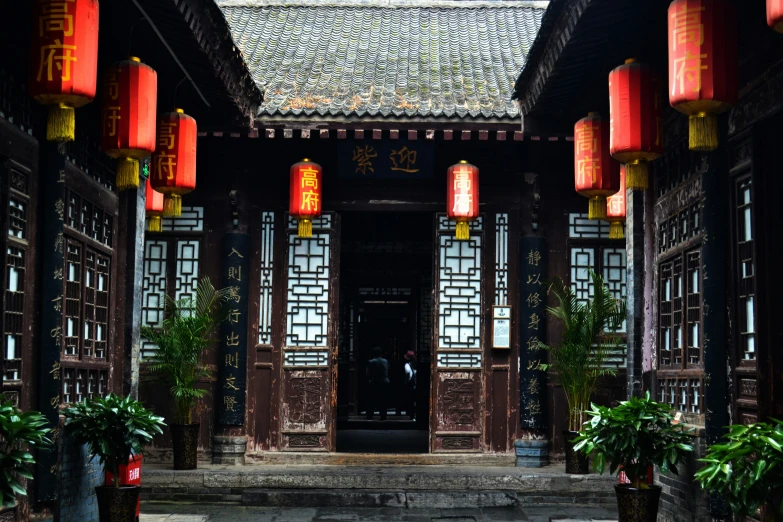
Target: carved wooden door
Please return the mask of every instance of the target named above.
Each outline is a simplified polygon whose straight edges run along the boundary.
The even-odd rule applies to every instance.
[[[286,262],[285,331],[283,353],[281,408],[281,432],[280,449],[292,451],[333,451],[335,446],[336,395],[337,383],[337,336],[339,252],[339,215],[325,214],[314,221],[312,238],[298,238],[296,221],[288,217]]]
[[[456,222],[438,214],[436,219],[435,294],[435,355],[432,362],[431,392],[432,396],[431,435],[430,443],[432,452],[478,452],[482,450],[483,412],[483,365],[484,325],[482,319],[484,308],[482,289],[484,246],[483,216],[472,223],[470,240],[460,241],[455,239]]]

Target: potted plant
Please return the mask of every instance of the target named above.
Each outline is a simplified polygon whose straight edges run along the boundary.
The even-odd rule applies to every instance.
[[[549,363],[541,365],[544,370],[553,370],[557,376],[557,380],[564,390],[568,407],[568,429],[564,434],[567,473],[589,473],[589,457],[575,451],[573,441],[585,419],[585,413],[602,377],[616,374],[615,370],[606,366],[606,362],[611,354],[622,346],[621,339],[617,334],[626,318],[626,302],[615,300],[601,275],[588,270],[594,290],[593,296],[587,301],[579,299],[574,291],[561,278],[555,278],[550,286],[550,290],[558,300],[558,306],[546,308],[549,315],[563,322],[564,330],[560,342],[552,345],[539,344],[539,348],[549,350]]]
[[[734,425],[729,427],[729,431],[724,437],[726,441],[709,447],[704,458],[699,460],[706,465],[694,475],[703,489],[717,494],[727,501],[735,515],[746,517],[755,517],[761,509],[761,520],[783,521],[783,425],[774,419],[774,424],[766,423],[757,423],[749,425]]]
[[[134,522],[140,490],[140,486],[120,484],[120,465],[128,463],[133,455],[143,454],[144,445],[152,440],[154,435],[162,433],[163,418],[156,416],[139,402],[128,397],[124,398],[111,393],[106,398],[96,397],[71,406],[63,411],[68,432],[79,444],[86,444],[91,458],[98,457],[105,470],[114,476],[112,485],[96,487],[100,522]]]
[[[585,413],[592,418],[585,423],[583,429],[575,440],[575,449],[586,455],[593,454],[595,467],[602,475],[608,462],[612,474],[623,470],[631,483],[615,485],[620,522],[656,522],[658,506],[661,491],[661,486],[647,484],[648,468],[652,465],[659,466],[662,472],[671,472],[677,475],[677,467],[692,450],[690,430],[686,430],[681,426],[673,423],[674,419],[670,412],[670,406],[652,400],[648,391],[644,398],[633,397],[613,408],[594,405]]]
[[[197,452],[199,424],[193,422],[194,412],[199,401],[208,394],[208,390],[197,387],[198,383],[211,377],[210,371],[203,362],[203,355],[214,340],[213,336],[218,326],[227,316],[227,309],[224,305],[233,292],[230,288],[216,290],[207,277],[198,280],[195,299],[189,298],[178,300],[166,299],[166,315],[160,328],[142,327],[141,335],[157,346],[154,355],[148,359],[149,379],[167,386],[174,401],[174,422],[170,425],[174,458],[174,470],[196,469],[197,464]]]
[[[0,394],[0,471],[0,521],[14,521],[16,517],[16,496],[26,496],[26,491],[19,478],[31,480],[34,478],[27,467],[35,463],[34,457],[30,452],[30,447],[50,448],[52,444],[48,436],[51,430],[45,417],[37,411],[31,411],[23,412]]]

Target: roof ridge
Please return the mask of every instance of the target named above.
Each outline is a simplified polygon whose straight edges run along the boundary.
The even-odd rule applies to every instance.
[[[310,7],[314,8],[325,7],[390,8],[459,8],[464,9],[487,8],[529,8],[544,9],[549,5],[549,0],[322,0],[316,3],[311,0],[215,0],[218,6],[222,8],[239,7]]]

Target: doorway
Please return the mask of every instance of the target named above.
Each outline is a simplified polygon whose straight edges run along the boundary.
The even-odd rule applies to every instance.
[[[342,236],[340,258],[340,318],[338,360],[337,427],[337,451],[365,453],[426,453],[429,449],[429,403],[431,346],[433,336],[432,313],[433,249],[432,214],[421,212],[344,212],[342,216]],[[369,382],[368,371],[371,359],[377,357],[376,350],[387,362],[389,383],[384,392]],[[406,361],[416,372],[411,381],[405,367]]]

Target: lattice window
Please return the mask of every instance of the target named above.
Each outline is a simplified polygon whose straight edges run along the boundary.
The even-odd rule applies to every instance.
[[[273,212],[262,212],[260,225],[261,231],[261,249],[259,257],[260,279],[259,319],[258,336],[258,344],[272,345],[273,293],[274,249],[274,231],[275,217]]]
[[[331,238],[329,232],[314,231],[312,238],[300,238],[289,231],[288,260],[286,346],[328,346],[329,287]]]
[[[457,240],[449,233],[439,236],[439,254],[438,349],[481,349],[481,310],[482,298],[481,293],[482,271],[481,267],[482,249],[482,235],[472,235],[470,239],[465,241]]]
[[[660,369],[670,368],[681,369],[700,367],[702,363],[701,303],[702,279],[700,249],[686,252],[659,264],[659,314],[658,365]]]
[[[482,358],[481,353],[476,352],[476,353],[467,352],[457,353],[439,352],[437,355],[437,366],[440,368],[481,368]]]
[[[61,368],[62,392],[62,403],[77,403],[87,398],[91,399],[100,396],[102,397],[108,394],[108,369],[69,368]]]
[[[162,220],[162,232],[204,232],[204,207],[189,207],[183,206],[181,216],[177,217],[164,217]]]
[[[3,329],[4,340],[3,347],[3,381],[10,384],[21,380],[21,370],[24,327],[25,277],[25,260],[26,250],[8,245],[6,257],[5,304],[4,308]]]
[[[495,288],[494,305],[504,305],[508,304],[508,254],[509,232],[509,217],[507,213],[496,214],[495,225]]]
[[[609,239],[609,231],[610,227],[609,223],[601,220],[592,220],[588,219],[587,214],[575,213],[569,214],[569,237],[573,239]]]
[[[684,413],[695,414],[701,414],[702,410],[703,384],[703,379],[699,376],[690,378],[686,377],[667,377],[658,379],[658,398],[659,402],[668,404],[674,409]]]
[[[8,229],[8,236],[20,239],[26,239],[26,227],[27,219],[26,208],[27,204],[25,200],[11,196],[9,196]]]
[[[737,229],[735,233],[736,239],[735,247],[737,271],[735,277],[738,294],[738,303],[737,307],[739,340],[738,344],[739,356],[739,361],[756,361],[756,349],[755,326],[756,319],[755,302],[756,272],[754,254],[754,240],[752,210],[752,179],[748,177],[738,183],[735,197]]]
[[[65,224],[75,231],[98,242],[111,248],[113,244],[113,217],[101,207],[91,202],[74,191],[68,189],[66,199],[65,220]]]
[[[700,236],[702,232],[702,206],[700,201],[692,204],[666,219],[659,224],[658,233],[658,253],[662,254],[687,242]]]

